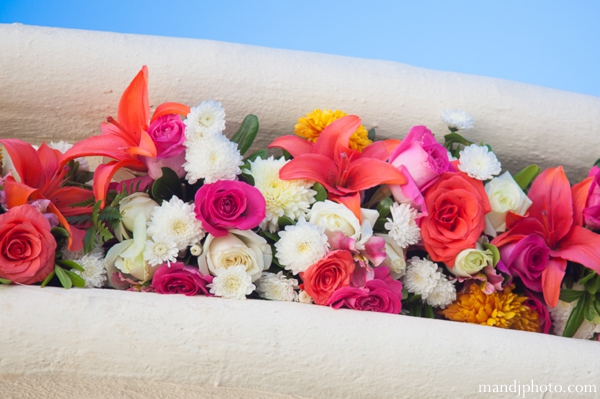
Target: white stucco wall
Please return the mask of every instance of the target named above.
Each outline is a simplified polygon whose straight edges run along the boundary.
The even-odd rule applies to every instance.
[[[0,396],[17,397],[220,397],[228,398],[347,397],[481,397],[478,384],[562,384],[596,384],[600,389],[600,343],[447,322],[264,301],[230,301],[216,298],[169,296],[112,291],[0,286]],[[367,127],[376,127],[380,135],[403,137],[413,124],[425,124],[440,134],[446,129],[438,118],[441,109],[452,107],[468,110],[476,118],[476,128],[468,135],[491,143],[506,167],[515,169],[526,164],[525,157],[544,166],[564,163],[572,180],[583,174],[600,154],[588,150],[600,148],[600,98],[488,78],[427,70],[397,63],[264,48],[216,42],[0,24],[0,137],[17,137],[38,143],[42,140],[79,139],[99,133],[98,124],[108,115],[115,115],[120,94],[144,63],[150,67],[150,104],[173,100],[196,106],[202,99],[222,100],[228,116],[228,132],[233,132],[247,113],[258,114],[261,124],[260,147],[279,134],[290,133],[297,118],[315,108],[337,108],[360,115]],[[595,397],[564,394],[526,397]]]

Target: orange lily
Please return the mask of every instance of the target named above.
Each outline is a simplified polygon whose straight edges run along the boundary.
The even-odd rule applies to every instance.
[[[552,308],[556,306],[558,302],[562,280],[566,271],[567,261],[576,262],[600,273],[600,236],[581,226],[580,218],[577,214],[577,210],[582,208],[580,185],[574,186],[572,190],[562,167],[546,169],[533,183],[528,195],[532,202],[529,212],[529,217],[516,220],[509,230],[493,240],[492,245],[501,246],[522,239],[529,235],[534,234],[543,238],[550,251],[550,258],[547,266],[542,273],[542,288],[545,301]]]
[[[295,136],[286,136],[278,138],[270,144],[268,148],[282,148],[295,157],[280,170],[280,178],[284,180],[304,179],[318,182],[324,186],[328,192],[329,199],[344,204],[361,220],[360,201],[360,191],[382,184],[396,184],[401,185],[407,183],[404,175],[386,161],[394,147],[398,144],[398,140],[381,141],[372,144],[364,149],[362,153],[349,147],[350,136],[356,131],[361,124],[360,117],[349,115],[333,122],[324,129],[314,144]]]
[[[73,207],[72,204],[86,201],[92,199],[93,195],[91,191],[79,187],[63,186],[68,169],[59,165],[60,152],[49,148],[44,142],[37,151],[29,144],[17,139],[2,139],[0,142],[5,148],[13,163],[15,171],[18,175],[21,181],[17,181],[13,176],[7,176],[4,183],[7,204],[8,208],[26,204],[32,201],[46,199],[51,202],[47,211],[56,215],[61,225],[69,234],[68,244],[70,250],[79,250],[82,246],[82,241],[84,232],[69,225],[65,217],[92,213],[92,207]]]
[[[64,154],[60,161],[60,165],[64,165],[69,161],[76,158],[86,156],[104,156],[114,160],[98,167],[95,172],[93,189],[96,200],[103,200],[103,206],[111,179],[119,169],[125,167],[140,172],[147,172],[147,166],[140,157],[156,158],[156,147],[147,131],[149,124],[159,117],[170,114],[177,114],[185,116],[190,112],[190,107],[177,103],[164,103],[158,106],[151,119],[148,97],[148,69],[145,65],[122,94],[119,104],[117,121],[111,117],[101,124],[102,135],[92,136],[76,144]]]

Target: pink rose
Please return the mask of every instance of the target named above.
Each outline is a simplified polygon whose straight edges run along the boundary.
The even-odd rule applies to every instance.
[[[215,237],[227,236],[227,231],[231,229],[247,230],[258,226],[266,216],[266,201],[258,189],[241,181],[228,181],[222,180],[212,184],[204,184],[195,194],[195,209],[196,217],[202,222],[203,228]]]
[[[337,309],[343,307],[358,310],[370,311],[397,314],[401,312],[402,286],[402,282],[391,279],[388,268],[383,267],[375,268],[375,279],[369,281],[362,287],[353,287],[349,286],[340,288],[334,292],[327,302],[327,305]]]
[[[588,177],[594,177],[591,183],[583,212],[583,219],[585,226],[595,230],[600,230],[600,168],[595,166],[589,171]]]
[[[182,145],[185,140],[185,126],[178,115],[171,114],[159,117],[152,123],[148,129],[148,133],[152,139],[156,147],[157,153],[157,159],[170,158],[180,154],[186,148]]]
[[[54,263],[56,247],[56,242],[50,231],[50,224],[43,214],[30,205],[22,205],[11,208],[7,213],[0,215],[0,277],[21,284],[31,284],[43,281],[54,269]]]
[[[209,275],[202,275],[198,269],[194,267],[186,266],[182,263],[173,263],[169,266],[165,264],[158,269],[153,277],[151,286],[157,294],[182,294],[189,296],[202,294],[208,296],[212,296],[209,292],[206,285],[212,283],[213,277]]]
[[[523,238],[515,243],[510,243],[499,248],[503,264],[512,276],[519,276],[527,288],[537,292],[542,292],[542,273],[547,267],[550,257],[550,251],[543,238],[537,235],[533,234]]]
[[[533,293],[526,290],[526,294],[529,299],[525,303],[528,307],[535,311],[538,315],[540,324],[540,332],[548,334],[552,325],[550,314],[546,305]]]

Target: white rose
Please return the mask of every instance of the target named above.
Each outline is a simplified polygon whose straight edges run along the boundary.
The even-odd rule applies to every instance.
[[[503,174],[493,179],[484,186],[489,199],[492,211],[486,215],[486,234],[495,236],[497,232],[504,232],[506,229],[506,215],[508,211],[523,216],[531,205],[532,202],[526,195],[513,178],[508,171]]]
[[[143,215],[146,224],[150,219],[151,213],[155,207],[159,206],[155,201],[151,199],[147,193],[137,192],[136,193],[129,195],[119,202],[119,206],[121,217],[121,223],[115,230],[116,236],[119,241],[130,238],[130,237],[126,230],[133,231],[134,227],[134,222],[139,215]]]
[[[202,273],[216,275],[218,270],[243,265],[247,273],[252,277],[252,281],[258,280],[261,276],[262,271],[269,268],[272,260],[272,250],[266,240],[250,230],[242,231],[243,230],[231,229],[226,236],[220,237],[215,237],[209,234],[207,237],[203,247],[202,255],[198,258],[199,268]]]
[[[456,276],[461,277],[468,278],[477,273],[487,266],[489,265],[493,265],[493,253],[489,250],[484,250],[480,248],[474,249],[466,249],[462,251],[457,255],[453,268],[448,270]]]
[[[406,270],[406,262],[405,255],[402,247],[398,246],[393,238],[386,234],[374,234],[377,236],[382,237],[385,241],[386,258],[380,265],[388,268],[393,279],[398,279],[404,275]]]
[[[365,243],[372,235],[372,226],[374,226],[378,216],[378,211],[370,209],[361,209],[361,214],[363,221],[362,226],[358,219],[350,209],[343,205],[329,200],[315,203],[312,207],[309,216],[309,222],[325,229],[325,233],[330,240],[336,232],[341,232],[347,237],[354,239],[358,246]]]
[[[146,245],[146,220],[143,214],[140,213],[134,220],[133,231],[133,239],[127,239],[111,247],[107,253],[105,259],[105,265],[109,277],[108,280],[110,286],[114,288],[123,288],[115,285],[111,278],[112,275],[118,271],[131,276],[143,283],[149,281],[153,276],[158,267],[151,267],[144,259],[144,253]]]

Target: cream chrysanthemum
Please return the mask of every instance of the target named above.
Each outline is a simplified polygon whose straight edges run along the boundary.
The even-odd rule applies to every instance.
[[[294,275],[304,271],[322,258],[327,254],[329,246],[328,239],[324,232],[324,227],[317,226],[306,221],[301,217],[298,223],[294,226],[286,226],[285,230],[278,233],[280,237],[279,241],[275,243],[277,253],[276,255],[280,263],[287,270],[291,270]]]
[[[451,130],[465,130],[473,128],[474,121],[471,115],[465,111],[456,109],[447,109],[442,111],[440,118],[442,121],[446,123]]]
[[[554,334],[562,336],[568,319],[572,311],[578,302],[578,301],[567,302],[559,301],[556,307],[550,310],[550,313],[554,329]],[[591,339],[595,333],[600,333],[600,324],[595,324],[589,321],[584,318],[582,323],[576,332],[573,337],[580,339]]]
[[[404,277],[404,285],[409,292],[420,295],[424,301],[431,294],[437,285],[441,277],[441,274],[436,264],[428,260],[416,257],[412,257],[408,262],[405,276]]]
[[[245,300],[247,295],[251,294],[256,287],[252,282],[252,277],[247,273],[243,265],[223,269],[219,269],[214,278],[212,283],[207,285],[211,293],[224,298],[231,299]]]
[[[430,306],[435,307],[444,308],[446,307],[456,300],[456,291],[455,284],[456,280],[449,280],[444,274],[440,273],[440,278],[437,284],[434,288],[428,295],[426,301]]]
[[[301,290],[299,291],[297,300],[299,303],[312,304],[314,303],[313,299],[305,290]]]
[[[225,128],[225,112],[220,102],[208,101],[204,101],[197,107],[192,108],[183,123],[186,125],[186,129],[185,133],[188,141],[195,141],[221,134],[221,133]]]
[[[174,196],[170,201],[164,201],[160,207],[155,207],[151,215],[148,225],[147,234],[156,242],[161,234],[170,237],[174,242],[178,250],[182,250],[193,244],[197,243],[204,237],[205,233],[202,228],[202,224],[196,217],[193,205],[185,203],[180,199]]]
[[[400,247],[404,249],[411,245],[417,244],[421,239],[421,234],[420,229],[415,220],[418,216],[418,212],[408,204],[398,204],[395,201],[390,210],[392,218],[387,218],[388,222],[384,224],[385,229],[389,230],[389,234]]]
[[[148,240],[146,243],[146,248],[144,252],[144,259],[152,266],[162,265],[166,262],[169,266],[171,262],[176,262],[179,251],[177,245],[173,239],[166,235],[159,233],[153,237],[153,240]]]
[[[250,163],[250,169],[243,172],[253,175],[254,185],[263,195],[266,201],[266,218],[260,223],[260,228],[264,229],[268,228],[271,233],[275,232],[279,229],[278,224],[278,219],[283,216],[286,216],[293,220],[297,220],[301,217],[305,217],[310,209],[310,204],[315,202],[316,191],[310,189],[314,183],[304,180],[283,180],[279,178],[279,171],[287,162],[283,157],[275,160],[272,155],[269,159],[263,159],[259,158]]]
[[[294,290],[298,288],[298,280],[294,279],[289,279],[284,276],[282,270],[276,274],[274,273],[263,272],[261,278],[256,281],[256,290],[260,297],[266,299],[280,301],[297,301],[298,293]]]
[[[106,271],[104,267],[104,255],[100,252],[93,252],[83,256],[79,259],[74,261],[84,268],[84,272],[74,269],[70,270],[84,279],[85,283],[85,288],[101,288],[107,280]]]
[[[498,175],[501,171],[501,164],[494,153],[490,151],[487,146],[479,146],[475,144],[472,144],[460,151],[459,165],[458,167],[462,172],[466,173],[471,177],[480,180],[488,180],[493,178],[493,176]]]
[[[232,142],[220,134],[198,141],[187,141],[183,144],[187,147],[185,155],[186,162],[182,165],[187,173],[186,178],[190,184],[195,184],[199,179],[204,179],[207,184],[213,183],[219,180],[235,180],[237,175],[241,173],[240,166],[243,164],[242,157],[238,149],[237,144]]]

